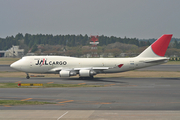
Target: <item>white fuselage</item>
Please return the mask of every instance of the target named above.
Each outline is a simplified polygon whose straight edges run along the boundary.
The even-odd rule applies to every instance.
[[[77,58],[73,57],[55,56],[26,56],[11,65],[12,66],[18,70],[21,71],[28,73],[59,73],[56,71],[61,70],[67,70],[86,69],[93,69],[98,73],[114,73],[127,71],[155,65],[160,64],[166,62],[168,58],[164,57],[159,58],[140,58],[136,57],[130,58]],[[157,62],[152,62],[155,61]]]

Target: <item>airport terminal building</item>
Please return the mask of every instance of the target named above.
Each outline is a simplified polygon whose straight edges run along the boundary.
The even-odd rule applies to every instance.
[[[19,49],[19,46],[12,46],[11,48],[5,51],[0,51],[0,57],[23,57],[24,55],[24,49]]]

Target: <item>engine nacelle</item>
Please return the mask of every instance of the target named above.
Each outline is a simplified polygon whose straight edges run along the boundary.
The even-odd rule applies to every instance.
[[[82,77],[90,77],[97,74],[96,73],[94,70],[80,70],[79,72],[79,76]]]
[[[60,77],[66,77],[75,76],[77,73],[74,71],[69,71],[63,70],[59,72]]]

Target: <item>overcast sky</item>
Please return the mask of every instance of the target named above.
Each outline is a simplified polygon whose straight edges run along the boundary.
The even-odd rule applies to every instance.
[[[7,36],[16,35],[17,33],[42,34],[51,34],[55,35],[60,34],[66,35],[67,34],[80,34],[84,35],[87,34],[88,36],[93,35],[100,35],[121,37],[140,38],[157,38],[164,34],[173,34],[173,37],[180,38],[180,0],[0,0],[0,38],[4,38]]]

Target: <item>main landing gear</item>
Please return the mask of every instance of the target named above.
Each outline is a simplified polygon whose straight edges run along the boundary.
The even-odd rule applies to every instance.
[[[28,73],[25,74],[27,74],[26,79],[30,79],[30,77]]]

